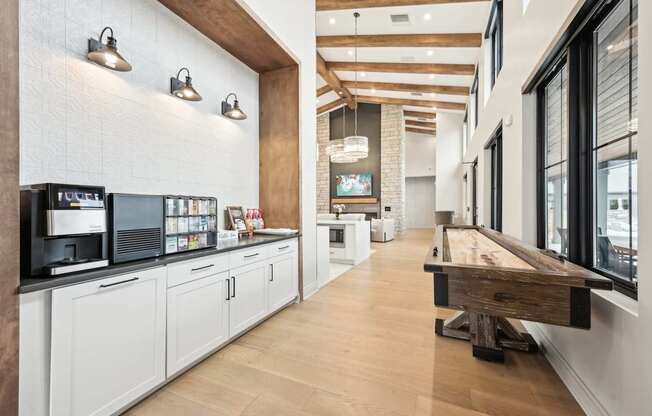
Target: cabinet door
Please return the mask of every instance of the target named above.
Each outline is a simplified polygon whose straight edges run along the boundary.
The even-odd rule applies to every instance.
[[[207,277],[171,288],[167,293],[167,376],[170,377],[217,347],[228,339],[228,303],[227,282],[229,275],[227,272]]]
[[[284,306],[296,297],[298,289],[298,264],[296,255],[290,255],[288,256],[283,256],[271,259],[270,263],[268,283],[268,288],[269,310],[273,312]]]
[[[51,416],[89,416],[110,415],[127,405],[165,380],[166,268],[157,268],[54,290],[52,297],[51,376]]]
[[[248,328],[265,317],[267,312],[266,277],[267,262],[261,262],[231,270],[230,288],[231,292],[229,303],[230,329],[230,336],[234,336]]]

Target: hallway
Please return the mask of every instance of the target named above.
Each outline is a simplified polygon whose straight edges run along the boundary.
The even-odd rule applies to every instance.
[[[304,303],[288,308],[202,363],[130,411],[133,416],[259,415],[264,416],[316,415],[320,416],[397,415],[415,416],[438,415],[444,416],[581,415],[582,411],[542,355],[508,352],[505,365],[477,361],[471,355],[471,346],[465,342],[435,337],[433,329],[435,315],[445,316],[449,313],[433,308],[432,277],[422,272],[422,262],[432,239],[431,230],[411,230],[393,242],[374,245],[375,253],[369,260],[340,277]]]

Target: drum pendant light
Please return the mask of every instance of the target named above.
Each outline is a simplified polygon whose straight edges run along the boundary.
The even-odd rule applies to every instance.
[[[358,72],[355,71],[354,118],[354,136],[349,136],[344,138],[344,142],[345,152],[352,158],[356,158],[359,160],[367,158],[369,150],[368,143],[368,137],[360,135],[358,135],[358,104],[357,100],[358,92]],[[358,20],[360,16],[360,13],[354,11],[355,27],[355,63],[358,64]]]

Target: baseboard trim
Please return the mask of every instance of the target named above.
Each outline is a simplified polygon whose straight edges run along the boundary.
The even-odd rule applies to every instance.
[[[318,292],[319,288],[318,282],[316,280],[315,282],[310,284],[309,286],[305,286],[303,293],[304,291],[303,299],[304,301],[311,297],[313,295]]]
[[[542,352],[553,368],[569,390],[587,416],[611,416],[595,395],[584,382],[552,342],[546,334],[541,324],[523,321],[524,326],[537,342]]]

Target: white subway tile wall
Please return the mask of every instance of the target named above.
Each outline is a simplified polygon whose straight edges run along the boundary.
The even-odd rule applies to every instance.
[[[20,0],[20,26],[21,184],[52,182],[105,185],[109,192],[204,195],[217,197],[222,208],[226,205],[257,206],[258,199],[258,74],[216,45],[155,0]],[[88,37],[97,38],[105,25],[114,29],[119,51],[133,66],[133,72],[123,73],[111,71],[86,60]],[[170,79],[184,65],[190,69],[194,86],[205,99],[198,103],[183,101],[168,94]],[[238,122],[224,118],[219,114],[221,101],[231,92],[237,93],[248,120]]]

